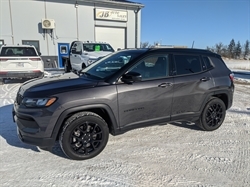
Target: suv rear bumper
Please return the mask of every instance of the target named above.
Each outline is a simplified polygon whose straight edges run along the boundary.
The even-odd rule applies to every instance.
[[[39,71],[41,70],[36,70],[34,71],[12,71],[4,72],[0,71],[0,78],[30,78],[43,77],[44,73],[44,72]]]

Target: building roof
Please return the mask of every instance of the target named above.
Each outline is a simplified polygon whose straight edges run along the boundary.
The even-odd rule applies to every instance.
[[[113,4],[126,6],[133,7],[143,8],[144,6],[143,4],[136,2],[125,0],[77,0],[80,1],[94,3],[94,2],[104,4]]]

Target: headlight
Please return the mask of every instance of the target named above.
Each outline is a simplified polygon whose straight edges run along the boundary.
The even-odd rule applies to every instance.
[[[22,104],[23,104],[27,107],[47,107],[53,104],[56,100],[56,98],[54,97],[50,98],[24,98],[22,102]]]
[[[89,65],[96,61],[98,59],[89,59],[88,62]]]

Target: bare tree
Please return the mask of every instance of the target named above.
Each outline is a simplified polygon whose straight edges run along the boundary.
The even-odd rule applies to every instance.
[[[220,43],[215,45],[215,52],[220,55],[222,55],[223,45],[221,42]]]
[[[141,42],[140,47],[143,48],[148,48],[150,44],[148,43],[150,42]]]

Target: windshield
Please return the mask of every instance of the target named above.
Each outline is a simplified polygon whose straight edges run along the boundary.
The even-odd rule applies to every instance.
[[[100,43],[96,44],[97,43],[90,43],[86,44],[83,44],[83,47],[84,51],[90,52],[97,51],[103,51],[110,52],[114,52],[114,49],[108,44],[102,43],[104,44]]]
[[[1,54],[0,55],[3,56],[37,56],[35,49],[31,47],[3,47],[1,51]]]
[[[97,61],[86,68],[82,70],[82,73],[88,75],[86,76],[91,76],[100,79],[104,79],[113,74],[123,67],[123,66],[131,61],[146,51],[144,50],[126,50],[124,51],[119,51],[111,54]]]

